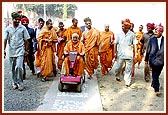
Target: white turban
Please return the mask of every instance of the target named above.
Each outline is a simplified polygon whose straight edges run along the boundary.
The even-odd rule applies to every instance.
[[[72,36],[72,38],[75,37],[79,38],[79,35],[77,33],[73,33]]]

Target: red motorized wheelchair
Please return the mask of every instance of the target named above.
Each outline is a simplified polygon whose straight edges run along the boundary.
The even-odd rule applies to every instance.
[[[76,88],[78,92],[81,92],[82,90],[82,85],[85,81],[85,76],[84,72],[82,76],[75,76],[74,73],[74,67],[78,53],[79,52],[72,51],[70,52],[69,53],[69,58],[70,62],[69,60],[70,65],[69,68],[70,66],[69,71],[69,75],[61,74],[60,76],[60,80],[58,86],[59,91],[63,91],[64,90],[64,86],[67,85],[73,85],[77,86]]]

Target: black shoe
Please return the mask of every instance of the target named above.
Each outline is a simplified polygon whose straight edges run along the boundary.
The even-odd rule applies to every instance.
[[[126,85],[126,87],[130,87],[132,85]]]
[[[151,81],[147,78],[145,78],[143,79],[147,82]]]
[[[159,92],[155,92],[156,96],[160,97],[161,95],[161,93]]]
[[[26,78],[26,74],[23,75],[23,80],[27,79]]]
[[[32,71],[32,75],[36,75],[35,71]]]
[[[121,79],[120,78],[116,78],[117,81],[121,82]]]
[[[55,70],[53,72],[55,78],[57,74],[57,71]]]
[[[23,86],[19,86],[18,89],[19,91],[23,91],[24,89],[24,87]]]
[[[20,84],[18,84],[18,89],[19,91],[23,91],[24,90],[24,86]]]
[[[92,80],[92,77],[90,76],[86,78],[90,79],[88,80]]]
[[[14,83],[13,82],[12,87],[14,90],[17,89],[18,89],[18,87],[17,83]]]
[[[41,73],[38,73],[36,74],[37,78],[41,77]]]

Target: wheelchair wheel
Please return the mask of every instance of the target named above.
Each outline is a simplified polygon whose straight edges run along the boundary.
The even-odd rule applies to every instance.
[[[63,89],[63,84],[61,83],[59,83],[58,87],[59,91],[61,91],[62,93]]]
[[[82,79],[83,83],[85,83],[85,72],[83,72]]]
[[[82,91],[82,84],[78,84],[77,87],[77,91],[80,92]]]

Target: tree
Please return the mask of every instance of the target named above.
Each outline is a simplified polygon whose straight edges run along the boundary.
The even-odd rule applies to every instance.
[[[63,4],[46,4],[46,13],[47,17],[55,18],[54,17],[62,18],[63,14]]]
[[[74,4],[68,4],[67,7],[67,13],[68,19],[70,17],[74,17],[75,15],[75,10],[77,10],[77,6]]]
[[[67,4],[64,4],[63,11],[63,20],[65,21],[67,18]]]
[[[46,13],[47,17],[56,18],[54,17],[61,18],[62,20],[64,14],[66,16],[63,18],[74,17],[75,15],[75,10],[77,10],[77,6],[74,4],[67,4],[65,5],[66,7],[65,6],[64,8],[64,4],[46,4]],[[21,10],[26,11],[35,12],[38,16],[39,17],[43,17],[44,15],[44,5],[42,4],[17,4],[16,7],[18,9],[23,9]],[[66,8],[67,10],[64,9]]]
[[[16,7],[17,9],[21,9],[24,11],[22,12],[27,11],[31,11],[36,13],[37,15],[42,16],[44,15],[44,8],[43,4],[17,4]]]

